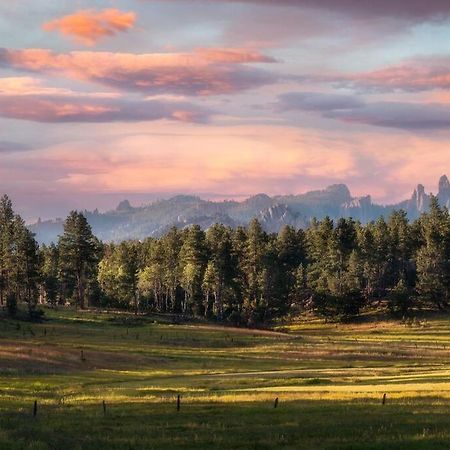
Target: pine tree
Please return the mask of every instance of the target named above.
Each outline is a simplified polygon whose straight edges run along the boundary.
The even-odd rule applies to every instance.
[[[23,301],[27,303],[30,315],[34,312],[38,295],[39,273],[39,263],[38,246],[33,235],[27,228],[22,218],[14,213],[11,200],[5,195],[0,200],[0,305],[7,303],[7,308],[10,314],[15,314],[19,303]]]
[[[268,237],[258,220],[255,219],[250,222],[247,232],[247,238],[245,246],[245,251],[243,256],[242,267],[245,279],[245,284],[244,288],[246,304],[247,314],[251,322],[258,321],[265,313],[265,300],[264,295],[265,291],[264,287],[265,281],[265,260],[268,241]]]
[[[13,270],[13,266],[14,224],[14,212],[12,207],[12,203],[8,196],[4,195],[0,200],[0,305],[4,305],[7,298],[11,298],[11,295],[15,295],[15,293],[11,292],[11,285],[10,275]]]
[[[286,310],[288,306],[289,293],[295,288],[297,271],[299,267],[304,265],[306,261],[306,254],[305,233],[301,230],[297,232],[293,227],[285,226],[279,232],[276,243],[277,249],[277,253],[276,257],[279,270],[279,291],[280,299],[284,304],[282,309]]]
[[[15,246],[13,280],[16,292],[17,298],[23,299],[28,305],[29,314],[32,315],[36,306],[38,296],[39,276],[39,248],[32,232],[27,229],[22,218],[16,216],[14,222],[14,234]]]
[[[403,316],[407,315],[412,306],[412,298],[411,293],[403,279],[400,279],[396,286],[390,290],[388,297],[389,304],[389,308],[393,314]]]
[[[205,311],[205,317],[211,317],[214,313],[218,319],[222,319],[223,311],[223,305],[219,299],[219,294],[222,289],[222,285],[218,268],[213,261],[209,261],[204,274],[202,286],[205,297],[204,307]]]
[[[429,213],[425,214],[420,220],[422,231],[423,245],[419,250],[416,257],[417,273],[417,291],[420,297],[424,300],[429,301],[442,308],[447,304],[450,294],[450,220],[448,210],[440,208],[437,198],[433,196],[430,201]]]
[[[55,306],[57,302],[60,290],[59,286],[60,282],[59,275],[59,254],[58,249],[53,243],[49,246],[42,245],[40,252],[41,266],[41,280],[46,300],[50,305]]]
[[[233,254],[232,233],[230,229],[220,224],[215,224],[206,231],[206,242],[208,250],[209,260],[208,266],[206,270],[204,282],[207,281],[212,289],[212,294],[214,298],[213,309],[213,313],[219,320],[223,319],[225,308],[225,303],[228,303],[228,308],[231,307],[229,299],[233,286],[233,281],[236,275],[236,268],[233,262]],[[213,281],[212,286],[210,281]]]
[[[390,286],[396,286],[400,280],[407,280],[411,286],[414,282],[413,278],[411,261],[413,252],[413,236],[408,221],[407,215],[405,211],[395,211],[390,217],[388,223],[390,251],[389,259],[390,265],[388,269],[388,282]]]
[[[188,312],[188,309],[192,309],[195,314],[203,316],[204,312],[202,285],[204,274],[208,259],[207,254],[207,249],[205,241],[205,234],[198,225],[193,225],[186,232],[180,253],[181,273],[181,284],[185,292],[185,296],[183,304],[183,313]]]
[[[60,255],[60,262],[65,273],[74,278],[76,289],[76,304],[83,310],[86,306],[87,298],[86,291],[91,282],[97,278],[97,265],[100,253],[100,246],[98,241],[93,234],[91,228],[83,214],[76,211],[72,211],[67,218],[64,224],[64,232],[59,240],[58,247]]]
[[[170,309],[175,310],[176,306],[178,285],[180,285],[181,273],[180,255],[182,244],[182,238],[180,233],[174,226],[162,239],[162,245],[161,254],[162,258],[161,263],[163,267],[163,272],[165,291],[165,309],[168,310]],[[156,254],[154,260],[160,261]]]

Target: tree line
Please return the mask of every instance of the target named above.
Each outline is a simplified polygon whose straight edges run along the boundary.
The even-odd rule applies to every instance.
[[[418,307],[446,308],[450,299],[450,218],[448,210],[440,207],[436,198],[431,199],[429,211],[414,222],[409,222],[405,211],[394,212],[387,220],[381,217],[375,222],[363,225],[349,218],[313,220],[307,230],[297,230],[287,225],[277,234],[267,234],[256,219],[246,227],[231,228],[217,223],[205,231],[196,225],[183,229],[172,228],[163,237],[104,244],[95,237],[84,215],[76,211],[71,212],[64,223],[64,231],[56,244],[39,246],[21,218],[14,213],[10,200],[5,195],[0,201],[0,304],[6,306],[10,314],[15,314],[18,302],[26,303],[32,315],[40,302],[54,305],[71,303],[80,308],[91,306],[126,309],[141,312],[152,311],[200,317],[242,325],[262,324],[287,315],[309,311],[333,319],[348,319],[356,317],[365,306],[386,304],[392,313],[403,316]]]

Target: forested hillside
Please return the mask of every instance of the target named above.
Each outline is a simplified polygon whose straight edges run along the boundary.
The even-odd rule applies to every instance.
[[[334,319],[348,319],[357,316],[362,308],[383,301],[393,314],[405,315],[414,308],[423,306],[441,309],[446,308],[450,295],[450,217],[447,209],[440,206],[437,197],[431,197],[429,211],[413,222],[409,222],[405,211],[394,211],[387,220],[382,218],[364,225],[349,218],[314,220],[305,231],[285,225],[279,233],[267,233],[256,218],[246,227],[233,228],[217,223],[204,232],[198,224],[179,230],[175,226],[161,237],[126,241],[116,244],[104,244],[95,237],[84,215],[74,210],[64,222],[64,231],[57,244],[39,247],[21,219],[14,214],[10,200],[5,195],[0,202],[1,265],[0,270],[0,301],[13,316],[20,302],[28,303],[30,314],[34,314],[38,303],[59,304],[72,303],[81,308],[96,306],[119,308],[140,312],[153,311],[203,317],[235,324],[252,325],[265,323],[288,314],[301,314],[307,310]]]

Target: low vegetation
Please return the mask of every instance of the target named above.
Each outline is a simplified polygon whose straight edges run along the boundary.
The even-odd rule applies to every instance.
[[[445,449],[450,447],[448,416],[450,405],[450,317],[442,314],[397,322],[373,315],[355,324],[334,324],[315,319],[280,325],[271,331],[230,328],[204,323],[179,322],[171,316],[157,315],[150,316],[94,311],[78,311],[63,308],[46,310],[46,320],[40,323],[0,319],[0,449],[93,449],[104,448],[127,449],[237,448],[348,449]],[[177,412],[177,399],[180,394],[180,408]]]

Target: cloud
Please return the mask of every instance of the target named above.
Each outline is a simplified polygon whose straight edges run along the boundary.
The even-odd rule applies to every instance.
[[[46,87],[38,80],[27,77],[11,77],[0,79],[0,116],[7,118],[52,123],[80,122],[84,123],[151,121],[165,119],[186,122],[207,122],[211,113],[208,109],[187,102],[163,100],[136,100],[106,93],[86,93],[73,91],[69,89]],[[0,145],[0,151],[4,151]]]
[[[209,96],[210,95],[229,94],[274,83],[278,78],[275,74],[247,65],[251,63],[273,63],[275,60],[258,52],[240,49],[201,49],[188,53],[161,53],[141,54],[98,52],[81,52],[57,53],[43,49],[9,50],[0,48],[0,67],[4,67],[40,73],[58,74],[81,80],[93,82],[125,91],[136,91],[150,95],[165,94]]]
[[[367,103],[360,97],[349,95],[308,92],[296,92],[281,95],[275,109],[282,111],[302,111],[319,113],[325,118],[335,119],[346,123],[371,125],[377,127],[396,128],[410,131],[429,130],[443,130],[450,129],[450,107],[444,104],[430,103],[384,102],[377,102]]]
[[[44,84],[41,79],[25,76],[21,77],[6,77],[0,78],[0,95],[16,95],[14,96],[44,95],[74,97],[111,98],[120,96],[120,94],[111,92],[78,92],[70,89],[59,87],[51,87]]]
[[[417,21],[433,19],[441,19],[450,15],[450,3],[446,0],[430,0],[426,1],[422,0],[316,0],[197,0],[207,3],[221,3],[225,2],[274,6],[284,6],[315,9],[330,11],[345,15],[349,15],[367,18],[392,17]]]
[[[0,113],[1,117],[39,122],[56,123],[81,122],[91,123],[106,122],[122,122],[151,121],[166,119],[187,122],[207,122],[209,111],[188,103],[165,102],[147,100],[135,101],[120,99],[77,99],[73,97],[29,96],[0,96]]]
[[[279,96],[278,109],[282,111],[296,110],[313,111],[325,111],[358,108],[362,107],[366,103],[358,97],[352,95],[330,94],[311,92],[295,92],[293,93],[283,94]]]
[[[326,117],[337,119],[348,123],[359,124],[365,124],[380,127],[397,128],[411,131],[420,130],[450,130],[450,107],[440,104],[426,104],[412,103],[390,102],[378,102],[367,104],[360,108],[344,110],[334,110],[325,114]]]
[[[125,32],[134,26],[136,15],[132,12],[123,12],[117,9],[105,9],[100,11],[90,10],[82,10],[70,15],[45,23],[42,28],[46,31],[57,31],[64,35],[72,37],[78,41],[88,45],[92,45],[102,38],[109,36],[113,36],[121,32]]]
[[[175,123],[159,122],[151,125],[143,124],[119,124],[115,127],[99,124],[95,137],[79,138],[57,143],[39,151],[17,154],[14,159],[8,159],[0,169],[0,186],[13,186],[15,190],[29,188],[28,192],[51,192],[55,195],[72,192],[73,198],[80,194],[85,198],[103,193],[168,193],[219,193],[225,196],[244,196],[260,192],[271,194],[299,193],[311,189],[322,188],[331,183],[347,182],[355,195],[373,194],[377,200],[391,202],[409,197],[415,184],[419,181],[433,187],[444,166],[450,164],[450,153],[446,150],[449,142],[433,135],[393,134],[356,131],[352,134],[333,131],[319,132],[291,127],[243,126],[224,127],[214,126],[203,127],[186,125],[181,133]],[[100,202],[93,206],[102,207]]]
[[[7,141],[0,141],[0,154],[2,154],[24,152],[32,150],[32,149],[33,148],[28,145],[20,143]]]
[[[394,66],[374,71],[352,75],[347,75],[336,80],[340,85],[368,92],[416,92],[434,90],[439,89],[446,90],[450,89],[450,57],[443,57],[434,56],[430,57],[423,57]]]

